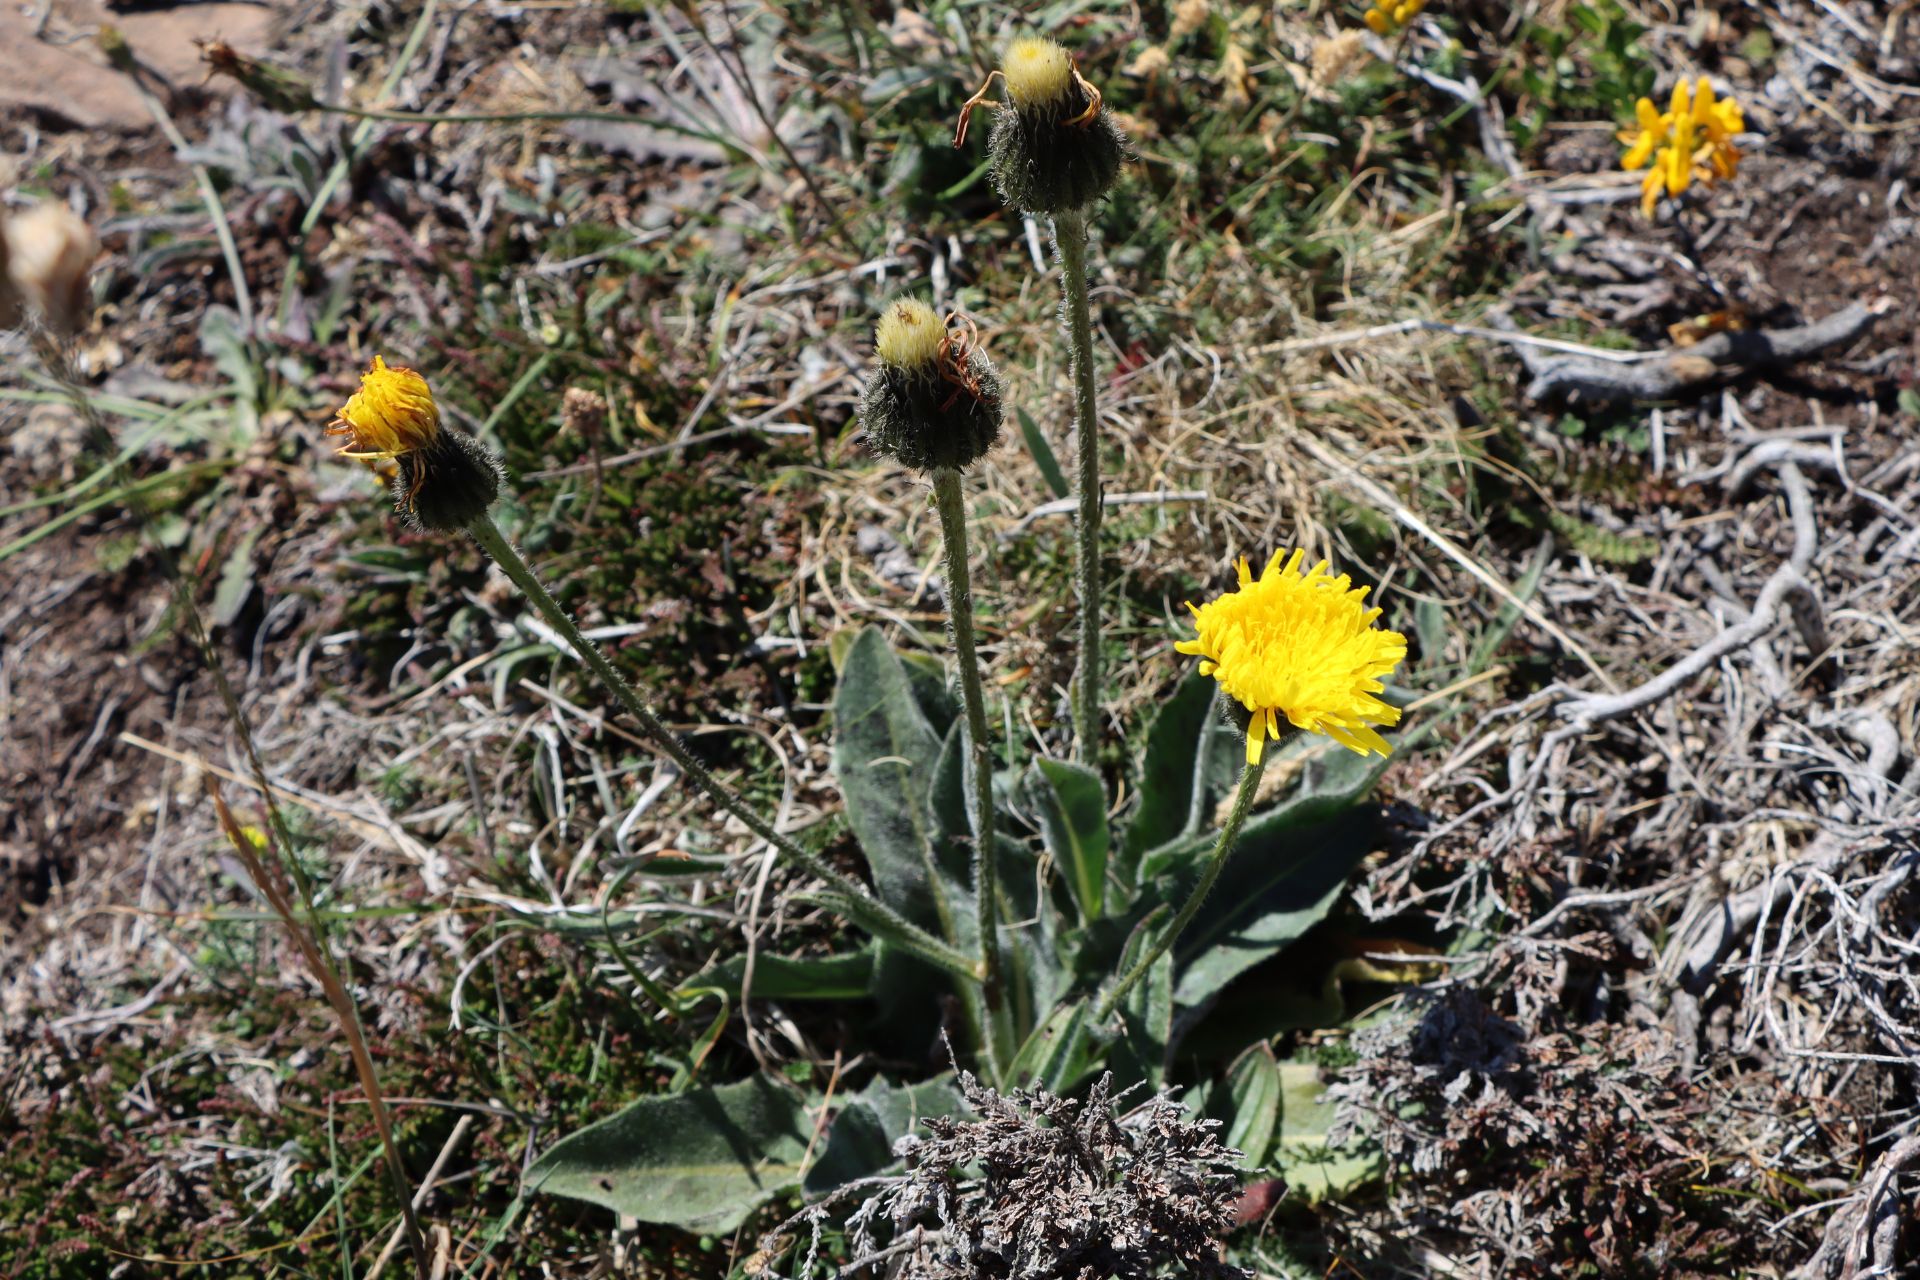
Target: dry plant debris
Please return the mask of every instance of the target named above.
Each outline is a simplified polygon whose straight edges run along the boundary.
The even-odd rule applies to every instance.
[[[1168,1274],[1243,1280],[1249,1273],[1222,1260],[1222,1240],[1233,1223],[1241,1154],[1220,1144],[1217,1121],[1195,1121],[1172,1098],[1160,1094],[1123,1111],[1109,1072],[1090,1084],[1081,1098],[1064,1098],[1039,1088],[1002,1095],[961,1070],[957,1082],[973,1118],[932,1117],[923,1122],[929,1136],[908,1135],[895,1144],[907,1172],[881,1182],[846,1218],[851,1257],[839,1271],[928,1280],[1147,1280]],[[825,1209],[803,1215],[813,1233],[799,1275],[813,1274]],[[762,1247],[770,1252],[783,1244],[778,1231]]]

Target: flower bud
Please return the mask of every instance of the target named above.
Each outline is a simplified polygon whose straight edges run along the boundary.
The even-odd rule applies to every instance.
[[[1126,153],[1126,141],[1103,106],[1099,91],[1078,73],[1071,54],[1056,42],[1038,37],[1021,37],[1008,47],[1002,67],[1008,102],[998,113],[988,141],[990,171],[995,189],[1009,206],[1033,214],[1055,214],[1083,209],[1100,199],[1112,186]]]
[[[397,461],[398,470],[388,483],[397,511],[408,525],[420,531],[453,532],[462,528],[487,512],[497,497],[503,478],[503,469],[497,458],[482,442],[464,431],[444,428],[429,448],[402,456]]]
[[[498,494],[503,475],[499,462],[483,444],[464,432],[444,427],[429,384],[411,368],[389,366],[376,355],[358,390],[338,412],[325,434],[349,437],[338,455],[365,462],[388,478],[397,510],[410,525],[420,530],[455,531],[486,512]]]
[[[860,409],[861,422],[875,449],[921,472],[942,468],[964,469],[986,453],[998,440],[1003,414],[1003,386],[997,373],[978,345],[978,328],[962,317],[951,330],[926,303],[905,297],[887,305],[876,328],[875,343],[879,365],[867,382]]]
[[[0,225],[0,328],[11,327],[31,316],[57,335],[70,335],[83,327],[90,313],[89,275],[100,248],[93,229],[61,202],[47,201],[7,218]]]
[[[208,69],[208,76],[223,74],[237,81],[270,108],[287,114],[315,109],[318,103],[309,83],[293,73],[241,53],[223,40],[199,41],[202,59]]]

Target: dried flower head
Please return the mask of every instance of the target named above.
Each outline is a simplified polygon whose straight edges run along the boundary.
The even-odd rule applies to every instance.
[[[1036,215],[1078,211],[1097,201],[1112,186],[1126,153],[1126,142],[1103,105],[1101,92],[1080,74],[1069,51],[1050,39],[1028,35],[1015,40],[1007,47],[1002,65],[963,107],[955,136],[956,146],[964,144],[971,110],[988,102],[986,96],[994,77],[1004,78],[1008,101],[999,111],[988,142],[990,172],[996,189],[1007,205]]]
[[[7,218],[0,228],[0,328],[12,327],[31,315],[56,334],[69,335],[79,330],[89,312],[88,277],[99,252],[99,242],[91,227],[63,203],[47,201]]]
[[[1401,711],[1379,699],[1383,680],[1406,656],[1405,636],[1373,626],[1382,610],[1364,605],[1369,588],[1352,588],[1348,575],[1331,576],[1324,560],[1302,575],[1303,552],[1296,549],[1282,565],[1282,552],[1276,552],[1257,580],[1244,557],[1237,563],[1239,588],[1198,607],[1189,604],[1199,636],[1176,644],[1178,652],[1202,657],[1201,674],[1210,675],[1247,713],[1247,762],[1258,763],[1266,740],[1280,737],[1279,716],[1298,729],[1324,734],[1357,753],[1388,755],[1392,749],[1373,726],[1397,724]]]
[[[1427,0],[1373,0],[1372,5],[1363,16],[1363,20],[1371,31],[1383,38],[1397,32],[1423,11]]]
[[[319,105],[309,83],[293,73],[240,52],[223,40],[213,39],[197,41],[209,80],[215,74],[225,75],[238,82],[274,110],[290,113],[314,109]]]
[[[1700,76],[1691,93],[1684,79],[1674,85],[1667,112],[1659,112],[1650,99],[1641,98],[1636,105],[1636,124],[1617,135],[1628,147],[1621,160],[1623,170],[1631,172],[1647,168],[1642,184],[1642,213],[1651,219],[1662,194],[1678,196],[1697,178],[1705,185],[1736,177],[1740,154],[1734,140],[1744,129],[1744,113],[1734,98],[1717,99],[1709,79]]]
[[[324,433],[349,437],[338,455],[364,462],[389,478],[398,511],[418,528],[441,531],[458,529],[485,512],[496,498],[502,476],[500,464],[482,444],[464,432],[442,427],[439,410],[426,379],[409,367],[390,367],[376,354],[357,391],[343,405]]]
[[[879,367],[868,380],[859,413],[864,427],[876,449],[917,470],[965,469],[997,443],[1003,418],[1002,383],[981,347],[977,326],[957,312],[943,320],[923,301],[901,297],[885,307],[874,334]]]

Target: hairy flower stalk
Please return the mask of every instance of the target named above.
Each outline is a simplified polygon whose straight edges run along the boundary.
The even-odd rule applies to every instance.
[[[341,455],[369,462],[395,464],[389,481],[402,516],[422,530],[467,533],[622,704],[654,745],[710,798],[797,867],[829,885],[832,909],[945,970],[977,982],[981,973],[975,960],[905,919],[852,880],[776,829],[691,753],[594,645],[541,583],[489,514],[501,473],[497,460],[474,438],[442,426],[428,383],[412,370],[387,367],[377,356],[359,391],[343,406],[329,432],[351,437]]]
[[[1276,552],[1257,579],[1243,557],[1237,564],[1238,588],[1200,606],[1189,605],[1199,635],[1176,644],[1178,652],[1202,657],[1200,672],[1219,681],[1223,705],[1246,738],[1246,763],[1234,804],[1194,890],[1169,927],[1100,1001],[1097,1016],[1105,1019],[1180,937],[1214,886],[1244,825],[1270,752],[1264,748],[1291,728],[1319,733],[1360,754],[1390,755],[1391,747],[1374,726],[1397,724],[1401,711],[1380,699],[1384,679],[1405,658],[1405,636],[1374,626],[1382,611],[1364,604],[1369,588],[1353,588],[1347,575],[1332,576],[1325,560],[1302,574],[1303,551],[1296,550],[1283,561],[1284,552]]]
[[[992,784],[993,760],[974,625],[962,473],[998,439],[1002,414],[999,377],[977,345],[977,331],[957,315],[943,322],[928,305],[910,298],[889,303],[876,327],[875,347],[880,366],[869,379],[860,414],[870,439],[880,451],[930,475],[942,533],[949,613],[968,739],[970,824],[974,838],[973,879],[982,978],[982,1005],[975,1011],[994,1076],[998,1077],[1012,1058],[1012,1031],[1000,956]]]
[[[1071,706],[1078,760],[1090,764],[1097,756],[1101,699],[1099,526],[1102,512],[1098,449],[1098,425],[1086,264],[1090,212],[1115,181],[1126,152],[1126,143],[1104,106],[1099,89],[1082,77],[1070,52],[1052,40],[1025,36],[1010,43],[995,75],[1005,80],[1006,104],[987,103],[985,86],[964,106],[955,143],[964,143],[969,112],[978,105],[997,105],[997,117],[988,144],[992,181],[1005,202],[1023,213],[1051,216],[1056,252],[1059,258],[1074,380],[1076,452],[1076,593],[1080,616],[1080,646]]]

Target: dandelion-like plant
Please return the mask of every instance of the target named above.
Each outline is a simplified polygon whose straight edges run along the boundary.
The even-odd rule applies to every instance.
[[[925,302],[903,297],[886,306],[874,334],[879,366],[867,380],[860,420],[877,449],[930,477],[942,533],[949,613],[970,752],[970,821],[974,843],[973,876],[982,978],[979,1006],[972,1012],[996,1076],[1011,1058],[1011,1024],[1007,1016],[1001,972],[994,851],[993,760],[975,634],[962,473],[998,441],[1003,415],[1001,379],[979,346],[977,327],[957,313],[943,321]]]
[[[1744,129],[1744,113],[1734,98],[1717,98],[1709,80],[1703,75],[1691,89],[1684,79],[1674,85],[1668,110],[1660,113],[1650,99],[1642,97],[1636,105],[1636,124],[1617,135],[1628,147],[1620,163],[1628,173],[1646,169],[1642,184],[1642,213],[1652,218],[1661,195],[1681,196],[1696,179],[1706,185],[1735,178],[1741,156],[1735,140]]]
[[[1086,261],[1090,211],[1113,185],[1126,154],[1126,142],[1104,106],[1100,90],[1082,76],[1070,52],[1050,39],[1027,35],[1009,43],[1001,66],[963,107],[954,143],[964,144],[971,112],[978,106],[996,107],[997,115],[988,143],[990,173],[996,190],[1010,207],[1027,214],[1050,216],[1060,264],[1074,379],[1075,401],[1077,538],[1075,579],[1080,617],[1080,645],[1071,705],[1078,758],[1084,762],[1095,758],[1100,720],[1100,597],[1099,530],[1103,505],[1099,477],[1098,425]],[[985,97],[994,79],[1004,79],[1007,101],[995,104]]]
[[[340,455],[365,462],[387,477],[399,513],[413,528],[431,532],[463,532],[470,536],[612,693],[651,741],[706,795],[794,865],[829,886],[826,904],[871,932],[970,982],[980,981],[980,962],[912,923],[779,830],[695,758],[553,598],[489,513],[505,479],[500,464],[479,440],[444,424],[428,380],[410,368],[390,366],[377,355],[355,394],[341,407],[326,434],[348,437]]]
[[[1405,636],[1375,626],[1382,610],[1366,605],[1367,587],[1354,588],[1348,575],[1332,576],[1324,559],[1302,574],[1303,552],[1295,549],[1289,556],[1277,551],[1257,579],[1243,557],[1237,564],[1238,587],[1200,606],[1189,605],[1199,635],[1175,644],[1178,652],[1201,657],[1200,672],[1218,681],[1224,709],[1245,734],[1247,760],[1235,801],[1196,887],[1168,929],[1101,1000],[1102,1014],[1110,1012],[1178,939],[1217,881],[1250,811],[1272,743],[1290,727],[1325,736],[1359,754],[1389,755],[1391,747],[1375,727],[1397,725],[1401,711],[1380,699],[1385,679],[1407,655]]]
[[[1189,605],[1199,636],[1176,644],[1178,652],[1201,657],[1200,672],[1213,678],[1244,714],[1247,764],[1259,764],[1265,743],[1281,738],[1280,717],[1297,729],[1319,733],[1360,754],[1388,755],[1391,749],[1374,726],[1397,724],[1400,710],[1380,700],[1381,678],[1394,670],[1408,651],[1403,635],[1373,626],[1382,611],[1364,604],[1369,588],[1353,588],[1348,575],[1332,576],[1325,560],[1302,574],[1303,551],[1295,550],[1284,564],[1278,550],[1257,579],[1244,557],[1237,563],[1238,588],[1200,606]]]

